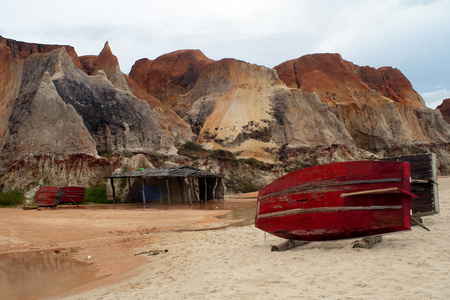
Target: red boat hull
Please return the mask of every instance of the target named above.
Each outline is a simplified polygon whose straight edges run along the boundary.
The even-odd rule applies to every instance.
[[[57,196],[59,189],[58,187],[53,187],[45,186],[40,188],[37,192],[35,196],[35,205],[40,206],[56,206],[57,204]]]
[[[367,236],[411,229],[411,198],[415,196],[410,193],[411,189],[409,164],[402,162],[356,161],[354,162],[343,162],[317,166],[289,173],[265,187],[259,192],[255,222],[256,227],[280,237],[289,239],[314,241],[332,240]]]
[[[61,203],[81,203],[83,202],[84,194],[84,187],[63,187],[61,188],[62,192]]]
[[[53,207],[62,204],[70,203],[79,205],[79,203],[83,202],[84,194],[84,187],[55,187],[45,186],[40,188],[36,194],[35,199],[35,205],[40,206],[48,206]]]

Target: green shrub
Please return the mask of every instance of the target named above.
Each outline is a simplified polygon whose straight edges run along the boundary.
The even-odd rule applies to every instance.
[[[221,149],[217,149],[212,151],[211,152],[211,157],[222,159],[235,159],[235,158],[232,152],[225,150]]]
[[[107,198],[106,191],[106,185],[104,184],[102,185],[90,188],[85,189],[86,202],[92,203],[105,204],[112,203],[112,200],[108,200]]]
[[[2,194],[0,194],[0,206],[14,206],[23,205],[25,198],[25,197],[22,191],[15,189]]]
[[[111,160],[111,153],[109,152],[102,152],[98,154],[100,155],[98,156],[100,156],[109,160]]]
[[[203,147],[196,143],[192,141],[187,141],[183,146],[182,145],[183,149],[193,151],[206,151]]]
[[[261,168],[265,168],[268,166],[265,163],[254,158],[247,158],[245,159],[240,159],[240,160],[249,165]]]

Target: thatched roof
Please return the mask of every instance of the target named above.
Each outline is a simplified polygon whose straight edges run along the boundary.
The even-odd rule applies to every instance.
[[[213,177],[211,178],[220,177],[224,177],[224,174],[218,173],[212,173],[200,170],[192,167],[186,166],[176,166],[172,167],[155,169],[135,170],[137,171],[127,172],[106,176],[109,178],[144,178],[155,177],[159,178],[168,177]]]

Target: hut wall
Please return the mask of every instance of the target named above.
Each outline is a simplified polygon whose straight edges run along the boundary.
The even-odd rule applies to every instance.
[[[206,193],[208,201],[220,199],[223,199],[224,191],[223,185],[222,182],[222,178],[218,177],[217,178],[206,177],[206,192],[205,189],[205,178],[198,178],[199,193],[200,201],[205,201],[205,193]]]
[[[130,180],[131,188],[127,197],[122,201],[134,203],[143,203],[142,189],[145,186],[147,190],[151,188],[153,197],[147,197],[150,193],[146,193],[146,202],[148,203],[152,202],[156,203],[160,203],[159,188],[161,184],[163,204],[169,204],[169,194],[170,196],[170,203],[186,203],[198,201],[205,201],[205,191],[207,196],[207,201],[223,199],[224,191],[223,178],[219,177],[200,177],[193,178],[175,177],[165,177],[161,178],[153,177],[149,177],[145,178],[134,178]],[[169,180],[169,193],[167,190],[167,180]],[[128,184],[124,191],[128,193]],[[194,184],[194,187],[189,188],[189,184]],[[206,178],[206,192],[205,189],[205,178]],[[195,194],[193,189],[195,189]]]
[[[131,197],[130,201],[134,203],[142,203],[142,186],[150,187],[157,191],[157,197],[150,199],[146,198],[146,202],[160,202],[159,193],[159,187],[160,183],[163,191],[163,195],[162,199],[164,204],[168,204],[169,202],[167,188],[167,180],[169,180],[170,198],[170,203],[179,203],[184,202],[182,194],[182,190],[179,182],[177,178],[170,177],[172,178],[160,178],[162,179],[154,178],[150,178],[134,179],[131,190]]]

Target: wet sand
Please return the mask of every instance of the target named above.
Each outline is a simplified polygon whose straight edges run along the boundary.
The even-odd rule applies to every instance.
[[[243,213],[241,220],[232,219],[230,212],[227,217],[216,218],[228,211],[217,205],[208,210],[182,209],[178,208],[125,210],[110,209],[88,210],[25,211],[2,208],[0,226],[7,229],[0,234],[0,252],[12,252],[62,248],[67,249],[81,247],[73,256],[77,260],[92,263],[91,270],[98,279],[65,292],[53,293],[51,298],[82,299],[245,299],[249,298],[270,299],[303,299],[448,299],[450,295],[450,178],[439,178],[441,214],[422,218],[431,232],[414,225],[412,230],[383,236],[383,241],[370,249],[352,249],[353,240],[312,243],[283,252],[270,252],[271,245],[281,243],[281,239],[264,233],[252,225],[232,226],[227,225],[247,218],[252,213]],[[255,198],[245,199],[229,199],[220,205],[237,201],[243,212],[255,205]],[[168,250],[157,255],[134,255],[140,252]]]
[[[175,232],[180,234],[184,231],[191,231],[224,228],[233,224],[242,225],[251,223],[254,215],[255,198],[246,198],[236,199],[230,198],[225,201],[199,202],[192,204],[176,204],[168,205],[156,203],[107,205],[61,206],[56,209],[44,208],[39,210],[24,210],[17,208],[0,208],[0,292],[0,299],[39,299],[47,297],[68,295],[124,280],[142,272],[137,268],[147,263],[147,257],[136,254],[143,245],[148,245],[150,250],[159,233]]]

